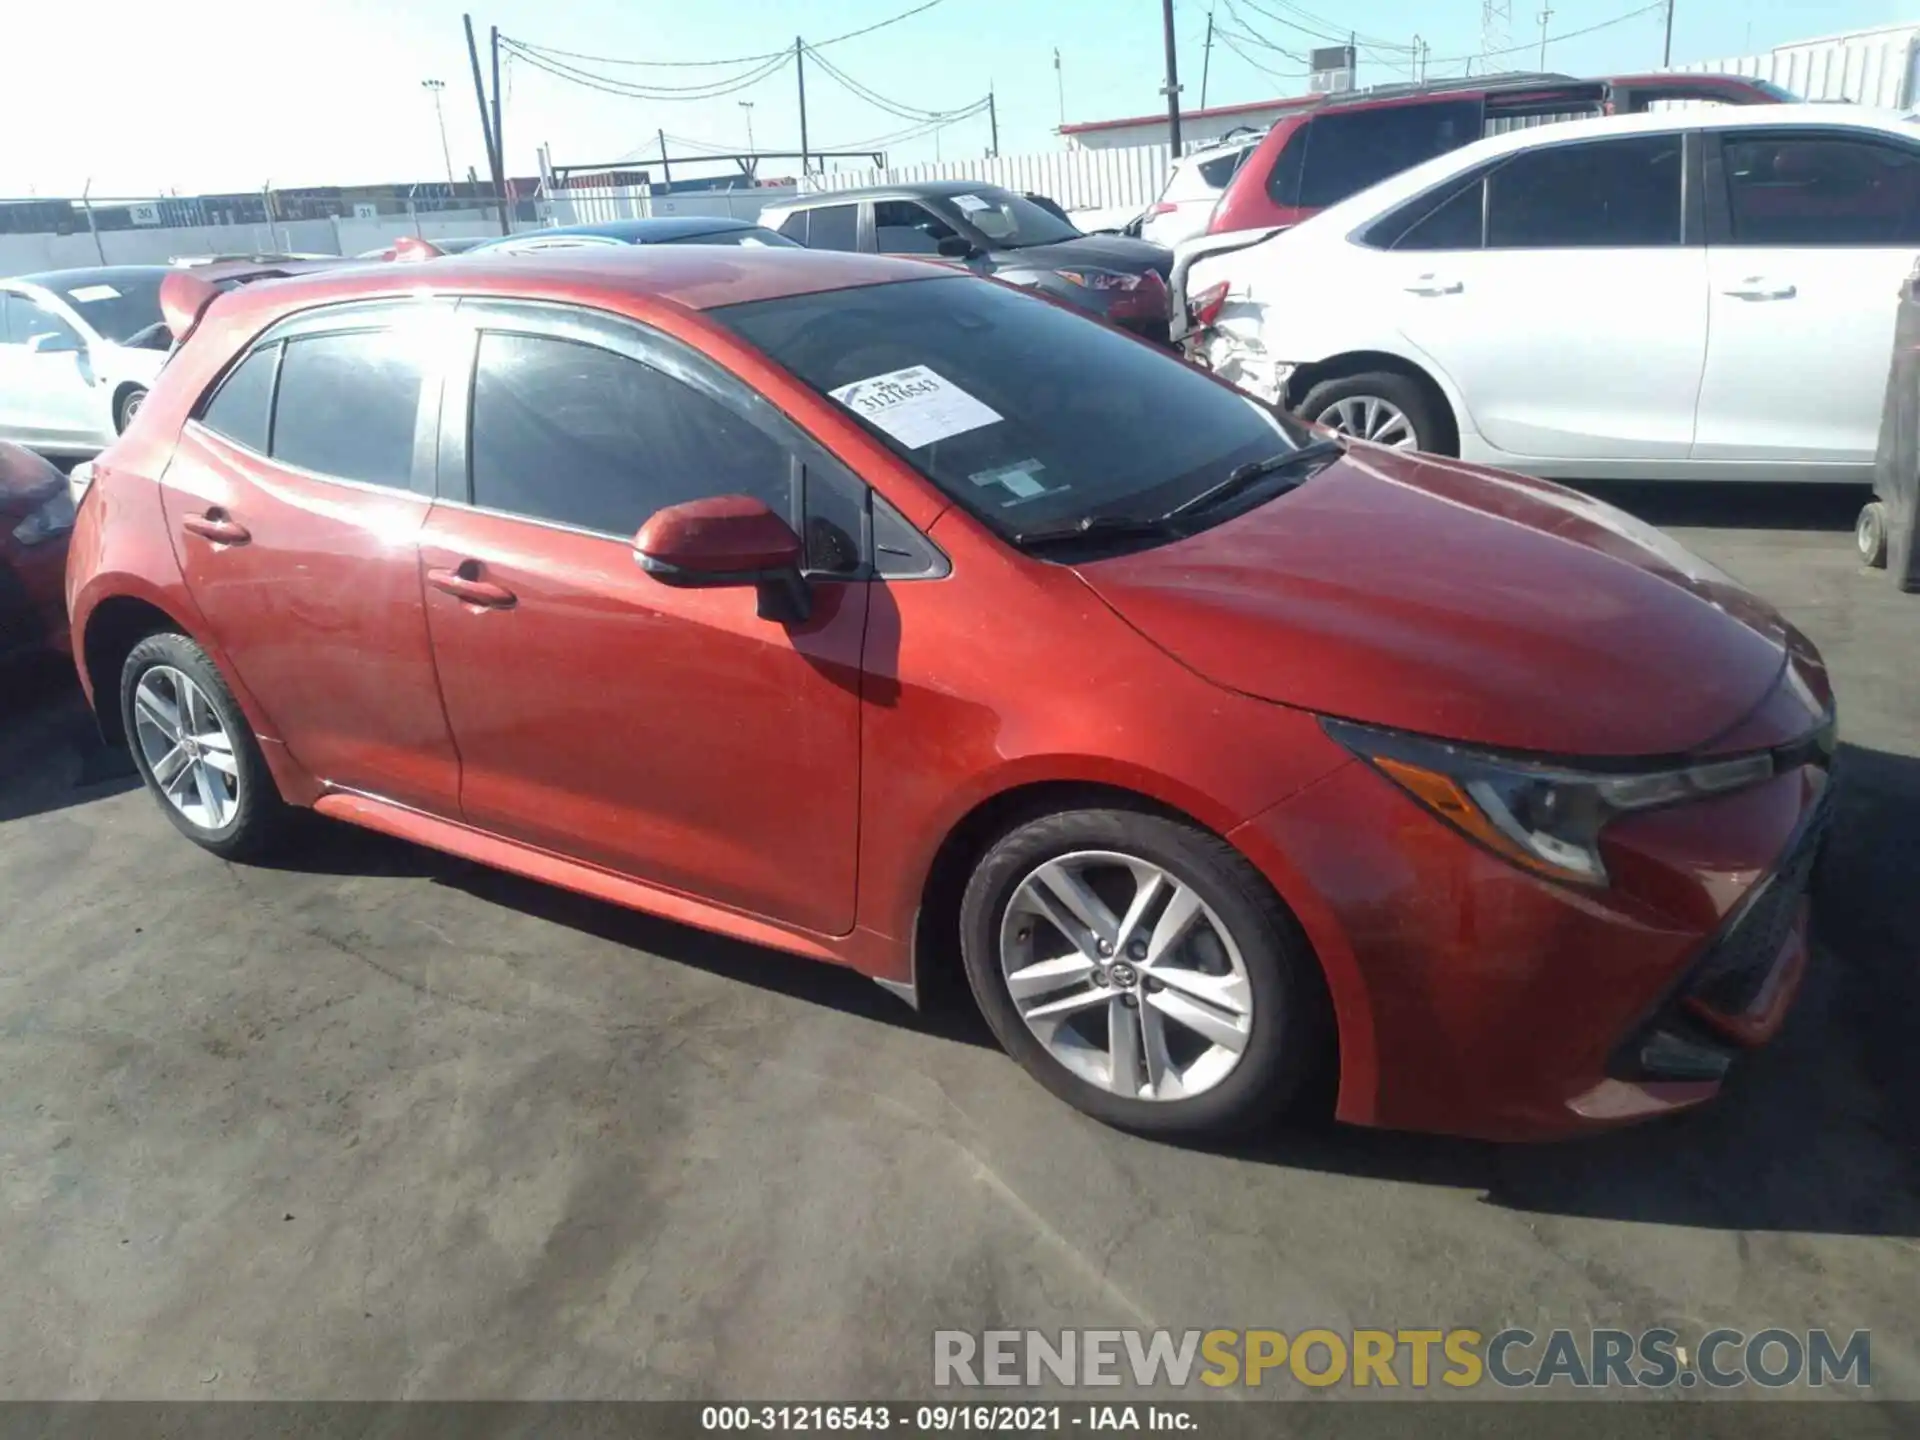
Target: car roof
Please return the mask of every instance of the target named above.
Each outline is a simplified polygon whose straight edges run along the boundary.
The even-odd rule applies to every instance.
[[[767,207],[769,211],[788,213],[799,209],[876,198],[949,198],[957,195],[995,192],[1007,194],[1016,193],[1002,186],[990,183],[962,180],[942,180],[867,187],[814,193],[782,201]]]
[[[97,284],[129,283],[162,278],[175,268],[165,265],[132,265],[128,266],[81,267],[19,275],[0,279],[0,283],[25,283],[51,290],[63,290],[90,283]]]
[[[584,236],[599,237],[635,243],[661,243],[692,236],[759,228],[755,222],[724,216],[676,216],[641,218],[584,224],[519,232],[510,237],[488,238],[486,244],[503,244],[518,240],[537,240],[552,237]]]
[[[612,246],[566,248],[518,253],[478,250],[421,265],[343,264],[279,278],[260,278],[221,298],[220,313],[231,321],[248,314],[261,323],[314,306],[356,300],[444,294],[544,300],[616,309],[653,302],[694,310],[879,284],[956,277],[953,268],[919,261],[790,247]]]

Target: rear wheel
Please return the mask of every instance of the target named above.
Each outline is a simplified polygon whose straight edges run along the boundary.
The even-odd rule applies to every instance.
[[[1294,412],[1305,419],[1325,425],[1339,433],[1392,448],[1442,453],[1450,447],[1448,436],[1430,396],[1416,379],[1388,370],[1327,379],[1312,386]]]
[[[1872,567],[1883,567],[1887,561],[1887,545],[1888,539],[1884,508],[1881,502],[1873,501],[1864,506],[1856,522],[1856,545],[1864,563]]]
[[[1143,1133],[1192,1134],[1240,1129],[1287,1108],[1323,1055],[1325,1030],[1313,960],[1256,871],[1231,846],[1202,830],[1166,817],[1124,810],[1064,811],[1020,825],[991,847],[973,876],[962,903],[962,949],[971,987],[1002,1046],[1049,1089],[1099,1120]]]
[[[128,390],[118,398],[115,408],[115,424],[118,433],[124,433],[143,404],[148,392],[145,388],[134,387]]]
[[[225,859],[241,859],[262,853],[278,835],[285,809],[251,730],[218,671],[200,647],[183,635],[161,632],[136,644],[121,670],[122,721],[137,768],[169,819],[190,839]]]

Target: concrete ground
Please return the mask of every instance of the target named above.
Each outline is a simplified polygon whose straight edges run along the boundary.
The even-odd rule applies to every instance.
[[[282,868],[229,867],[187,844],[89,735],[76,695],[58,666],[0,678],[0,1397],[924,1397],[936,1327],[1499,1327],[1870,1328],[1876,1393],[1920,1399],[1920,1189],[1916,1188],[1915,936],[1920,926],[1920,601],[1855,565],[1848,528],[1858,496],[1612,492],[1778,603],[1821,643],[1839,678],[1846,795],[1820,888],[1822,956],[1788,1031],[1707,1112],[1594,1141],[1519,1149],[1340,1129],[1275,1134],[1216,1154],[1136,1140],[1082,1119],[1025,1078],[965,1015],[924,1022],[859,978],[695,933],[363,833],[325,826]]]

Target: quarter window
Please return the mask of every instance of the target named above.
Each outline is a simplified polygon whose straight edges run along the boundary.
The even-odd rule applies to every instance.
[[[631,536],[658,509],[691,500],[730,494],[751,495],[785,518],[793,513],[792,465],[784,447],[743,416],[702,391],[662,371],[598,346],[554,337],[487,331],[480,339],[473,390],[470,447],[473,502],[481,507],[610,535]]]
[[[1482,245],[1483,205],[1483,181],[1477,181],[1421,214],[1391,245],[1391,249],[1412,251],[1475,250]],[[1403,210],[1401,219],[1411,218]]]
[[[1682,139],[1671,133],[1547,147],[1518,154],[1488,177],[1487,244],[1489,248],[1670,247],[1681,243],[1682,175]]]
[[[1866,246],[1911,245],[1920,240],[1920,154],[1903,147],[1837,136],[1801,135],[1722,137],[1723,167],[1726,175],[1732,243],[1742,245],[1803,246]]]
[[[275,460],[322,474],[368,483],[406,488],[411,479],[415,433],[424,369],[424,336],[412,327],[380,328],[296,337],[284,343],[270,451]]]
[[[276,367],[281,347],[276,343],[250,353],[225,379],[202,414],[202,423],[209,429],[235,443],[262,455],[269,452],[269,424]]]
[[[857,205],[847,204],[821,207],[809,211],[809,226],[805,243],[811,248],[844,251],[858,250],[857,219]]]

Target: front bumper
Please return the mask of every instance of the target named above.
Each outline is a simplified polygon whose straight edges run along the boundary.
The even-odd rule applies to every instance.
[[[1717,1093],[1730,1060],[1779,1029],[1806,963],[1807,882],[1825,825],[1826,772],[1811,763],[1749,790],[1618,820],[1605,841],[1614,885],[1590,891],[1528,875],[1451,829],[1358,762],[1236,830],[1232,836],[1291,903],[1325,967],[1340,1029],[1340,1118],[1359,1123],[1504,1140],[1556,1139],[1698,1104]]]

